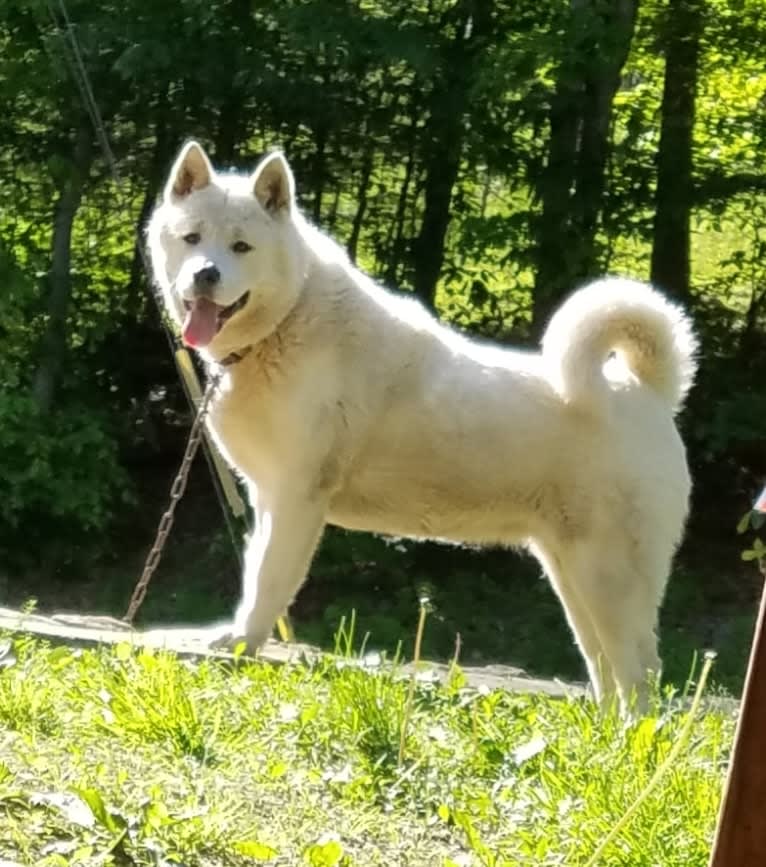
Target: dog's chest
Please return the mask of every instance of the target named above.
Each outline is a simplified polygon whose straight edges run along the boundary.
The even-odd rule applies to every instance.
[[[257,481],[272,473],[279,466],[289,435],[289,430],[276,405],[267,393],[256,394],[247,389],[240,392],[234,391],[222,394],[214,404],[210,413],[210,427],[217,445],[224,457],[231,466],[251,481]]]

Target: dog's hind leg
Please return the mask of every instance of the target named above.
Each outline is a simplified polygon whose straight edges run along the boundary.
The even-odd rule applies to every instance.
[[[277,497],[256,496],[254,504],[256,524],[246,552],[242,599],[236,613],[231,640],[245,640],[249,652],[257,649],[270,635],[276,620],[286,609],[304,580],[324,526],[326,504],[322,498],[298,497],[294,491],[280,493]]]
[[[670,557],[651,556],[652,552],[642,551],[637,540],[631,539],[618,546],[620,535],[616,533],[580,541],[569,550],[565,565],[565,580],[574,591],[582,606],[587,612],[606,664],[610,667],[623,710],[628,712],[634,700],[636,712],[644,712],[648,703],[650,673],[659,676],[661,665],[658,654],[655,627],[665,583],[663,570],[669,566]]]
[[[585,662],[596,703],[607,704],[615,696],[616,687],[611,666],[606,658],[596,629],[587,607],[580,598],[575,585],[568,581],[564,565],[552,546],[536,541],[530,544],[530,550],[542,565],[564,609],[565,615]]]

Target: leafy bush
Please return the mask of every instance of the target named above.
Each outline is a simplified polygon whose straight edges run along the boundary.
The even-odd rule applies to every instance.
[[[111,518],[116,501],[129,498],[127,478],[118,463],[116,445],[107,432],[101,418],[92,410],[75,406],[68,406],[44,415],[29,396],[0,394],[0,476],[2,480],[3,506],[0,528],[0,545],[10,557],[27,559],[50,550],[49,540],[58,539],[59,555],[68,560],[76,550],[78,538],[87,532],[103,530]]]
[[[758,533],[766,523],[766,513],[755,507],[741,519],[737,529],[740,534],[747,533],[751,528],[755,533],[751,546],[741,552],[742,559],[746,561],[756,561],[762,573],[766,576],[766,546]],[[766,494],[766,490],[759,499],[763,500]]]

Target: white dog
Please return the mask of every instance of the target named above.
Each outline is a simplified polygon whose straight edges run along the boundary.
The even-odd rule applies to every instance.
[[[573,294],[551,319],[540,354],[511,351],[468,340],[438,322],[415,301],[389,293],[357,270],[337,245],[305,222],[296,207],[292,174],[281,154],[266,156],[253,175],[217,174],[200,146],[192,141],[181,150],[148,231],[155,276],[186,343],[225,372],[209,423],[220,450],[246,482],[257,522],[247,551],[242,599],[226,640],[245,640],[251,650],[262,644],[304,580],[325,523],[390,535],[509,545],[525,544],[540,561],[560,598],[599,700],[618,692],[624,706],[634,688],[645,699],[647,672],[660,670],[655,627],[670,562],[684,526],[690,489],[685,451],[673,420],[693,379],[695,341],[686,316],[648,286],[620,278],[597,282]]]

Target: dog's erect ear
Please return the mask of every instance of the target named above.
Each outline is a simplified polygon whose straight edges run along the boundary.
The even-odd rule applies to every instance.
[[[195,141],[189,141],[182,148],[172,168],[165,190],[165,196],[166,200],[183,197],[195,190],[204,189],[211,181],[213,170],[211,164],[202,147]]]
[[[253,178],[253,186],[255,195],[261,205],[268,213],[275,215],[283,211],[288,212],[292,209],[294,198],[294,182],[292,173],[283,155],[279,152],[275,152],[264,158],[255,171]]]

